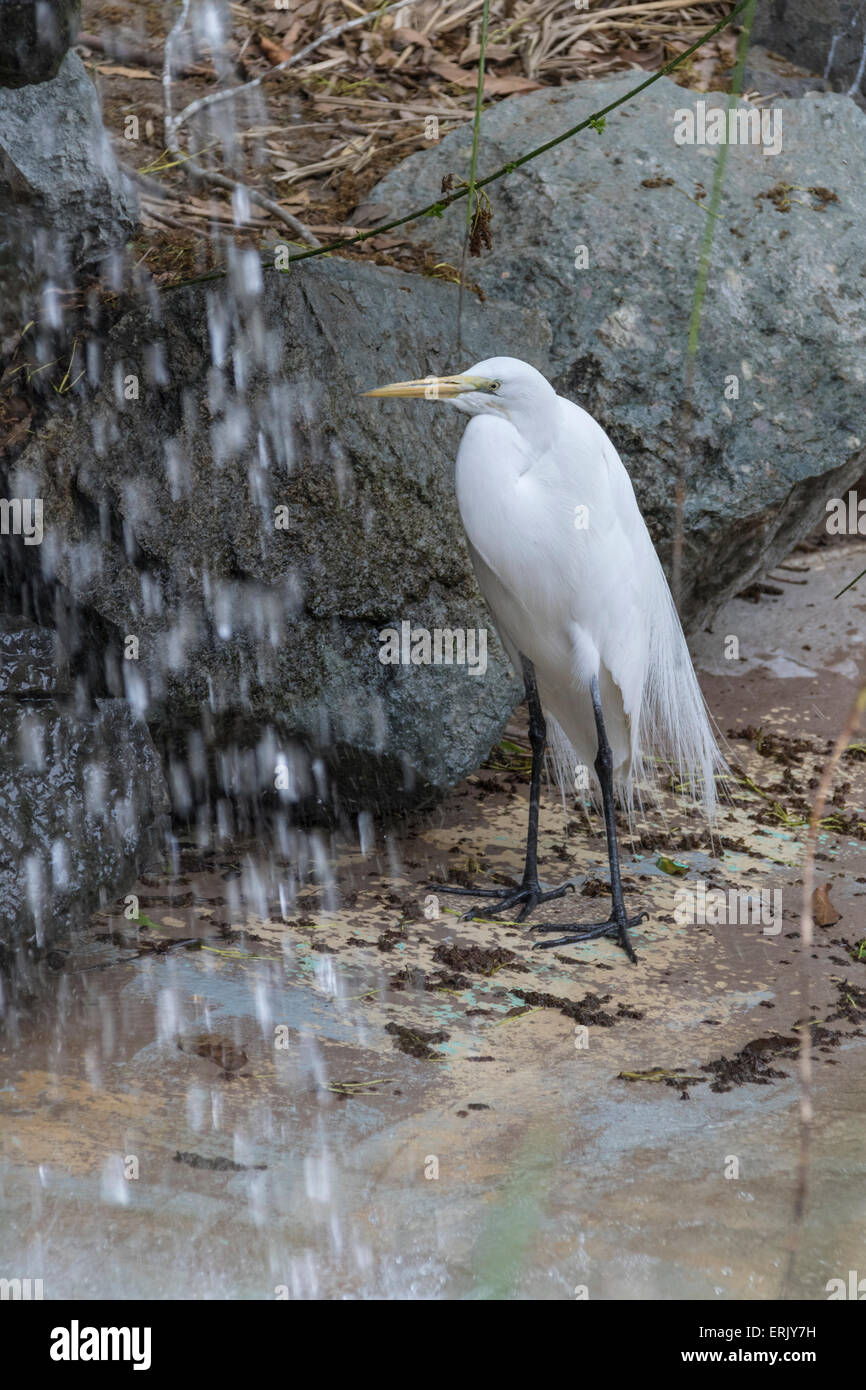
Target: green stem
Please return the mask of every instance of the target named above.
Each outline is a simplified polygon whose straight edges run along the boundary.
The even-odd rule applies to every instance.
[[[866,570],[863,570],[836,594],[834,595],[834,599],[837,599],[843,595],[857,583],[861,579],[866,575]]]
[[[479,67],[473,127],[473,137],[467,198],[467,214],[462,249],[458,289],[456,350],[454,355],[458,358],[462,350],[462,331],[464,292],[467,254],[471,235],[473,217],[477,201],[476,192],[477,163],[480,132],[489,11],[489,0],[484,0],[480,44]]]
[[[728,150],[726,139],[720,146],[714,169],[713,182],[701,244],[698,269],[689,324],[682,412],[684,439],[692,437],[692,406],[696,359],[700,333],[701,316],[708,283],[712,249],[723,189]],[[671,588],[675,603],[679,608],[682,585],[682,565],[686,484],[683,461],[678,466],[675,490],[675,522],[671,574]],[[746,55],[757,0],[746,0],[737,10],[745,10],[743,24],[738,40],[737,55],[726,111],[731,110],[741,91]],[[685,450],[679,455],[682,461],[685,457]]]
[[[701,314],[707,286],[712,247],[722,192],[728,152],[728,145],[726,140],[720,147],[716,163],[708,211],[710,215],[705,226],[700,256],[699,268],[689,326],[688,351],[689,362],[692,368],[698,345]],[[747,50],[756,0],[747,0],[746,11],[738,42],[737,58],[728,98],[727,111],[731,110],[741,91]]]
[[[484,81],[489,11],[489,0],[484,0],[480,46],[479,65],[473,131],[473,137],[468,191],[467,230],[471,227],[475,198],[478,154]]]

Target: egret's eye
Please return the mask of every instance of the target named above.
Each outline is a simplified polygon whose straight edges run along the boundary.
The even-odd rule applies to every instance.
[[[494,392],[498,391],[502,383],[499,381],[493,381],[490,385],[490,391]]]

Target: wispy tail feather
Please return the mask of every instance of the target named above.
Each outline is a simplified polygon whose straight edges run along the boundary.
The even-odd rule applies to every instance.
[[[616,782],[616,793],[632,821],[636,802],[642,811],[644,789],[660,783],[660,767],[665,768],[702,808],[711,825],[715,820],[717,808],[716,778],[729,772],[718,744],[664,573],[657,559],[659,596],[649,636],[647,669],[641,693],[638,719],[630,719],[631,758],[628,773]],[[575,787],[575,770],[579,758],[559,722],[546,711],[549,761],[564,800],[580,789]],[[589,791],[594,804],[601,806],[600,788],[593,768],[589,768]]]
[[[682,786],[688,789],[694,801],[701,804],[709,821],[714,822],[717,808],[716,777],[727,770],[695,672],[674,602],[667,585],[661,565],[656,556],[660,584],[665,600],[656,605],[650,632],[648,668],[641,699],[640,719],[632,737],[637,760],[635,775],[641,780],[645,772],[641,750],[652,753],[666,764]]]

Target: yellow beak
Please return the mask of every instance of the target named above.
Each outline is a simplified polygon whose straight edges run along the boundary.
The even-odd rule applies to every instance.
[[[362,393],[364,396],[380,398],[421,398],[433,400],[450,399],[467,392],[478,391],[489,391],[494,383],[483,378],[463,375],[434,377],[394,383]]]

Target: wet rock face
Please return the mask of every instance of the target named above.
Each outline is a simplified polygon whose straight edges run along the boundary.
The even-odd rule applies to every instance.
[[[44,540],[26,555],[86,613],[96,613],[115,635],[104,653],[109,691],[126,695],[158,735],[171,736],[168,770],[176,811],[191,818],[215,791],[221,797],[276,795],[281,803],[377,812],[414,806],[442,794],[483,760],[521,696],[474,583],[454,497],[453,462],[465,419],[442,402],[365,400],[359,393],[377,384],[452,369],[456,323],[456,293],[442,282],[337,260],[263,276],[256,253],[237,253],[228,283],[171,290],[155,298],[156,314],[135,311],[116,325],[106,349],[95,398],[61,411],[13,467],[9,495],[43,498]],[[534,357],[543,357],[547,330],[534,314],[468,298],[463,321],[464,357],[481,359],[515,332]],[[404,623],[431,636],[430,661],[414,662],[404,646],[397,664],[380,660],[386,628],[402,640]],[[139,654],[126,657],[130,637]]]
[[[137,225],[137,199],[132,185],[120,171],[102,122],[98,95],[78,55],[69,51],[53,79],[16,87],[0,86],[0,205],[4,210],[0,230],[0,338],[23,327],[32,297],[48,282],[58,287],[71,285],[80,269],[93,266],[122,251]]]
[[[862,93],[863,58],[866,47],[866,16],[861,0],[764,0],[757,7],[751,35],[752,41],[788,58],[802,67],[828,79],[837,89],[846,91],[853,87]]]
[[[731,144],[703,311],[691,418],[682,413],[689,323],[718,145],[674,141],[678,110],[724,106],[723,94],[694,94],[664,79],[610,116],[604,133],[587,130],[492,186],[494,250],[469,265],[487,294],[546,314],[553,330],[552,369],[556,388],[588,409],[607,429],[629,469],[649,529],[666,566],[672,551],[677,470],[685,468],[687,488],[681,607],[687,625],[697,626],[750,578],[778,559],[824,515],[827,497],[842,495],[864,472],[863,382],[866,378],[864,227],[866,223],[866,116],[850,98],[831,93],[772,103],[781,116],[781,152],[765,156],[761,145]],[[636,84],[632,74],[500,102],[482,118],[480,169],[490,171],[581,121]],[[370,197],[392,216],[438,198],[443,174],[464,175],[469,163],[468,127],[409,159],[381,182]],[[461,242],[465,211],[462,201],[438,219],[423,219],[414,234],[446,259]],[[518,331],[507,323],[497,351],[532,359]]]
[[[0,965],[26,943],[39,950],[83,923],[89,910],[121,892],[158,851],[166,824],[168,801],[159,761],[146,726],[122,700],[98,700],[88,714],[79,714],[68,699],[69,681],[58,661],[56,634],[19,619],[0,620],[0,914]]]
[[[58,644],[57,635],[53,630],[36,626],[22,619],[0,617],[0,697],[37,697],[69,694],[69,685],[66,673],[59,668],[57,654]]]
[[[751,43],[748,50],[741,89],[749,93],[772,94],[773,101],[779,97],[790,97],[799,98],[811,93],[835,91],[838,85],[833,82],[779,54],[775,50],[771,52],[761,44]],[[862,106],[864,99],[854,95]]]
[[[76,39],[80,21],[80,0],[0,0],[0,87],[18,87],[43,82],[54,77],[67,52]]]

